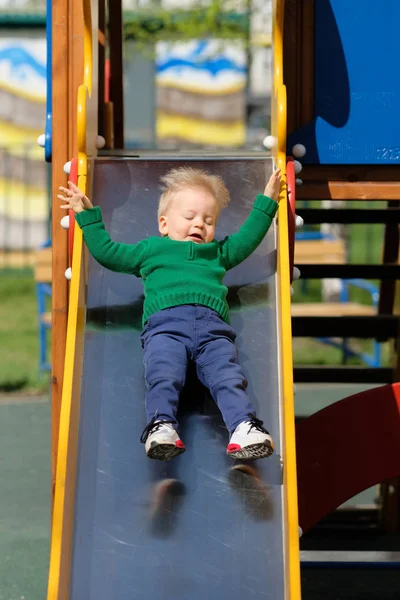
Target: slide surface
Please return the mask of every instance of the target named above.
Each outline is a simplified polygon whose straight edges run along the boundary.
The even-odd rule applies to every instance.
[[[229,469],[235,463],[225,455],[228,436],[218,411],[208,401],[202,402],[200,391],[190,390],[183,399],[181,434],[187,446],[187,453],[167,464],[149,461],[139,440],[145,423],[143,370],[139,337],[141,312],[142,284],[138,278],[108,272],[91,259],[89,263],[87,314],[84,348],[75,522],[70,598],[90,598],[218,599],[225,597],[238,600],[248,595],[276,599],[283,580],[283,566],[280,451],[279,446],[279,426],[274,273],[277,269],[273,230],[252,258],[228,274],[226,281],[233,293],[232,323],[237,332],[240,357],[248,375],[250,394],[261,416],[277,440],[277,454],[259,464],[262,479],[268,486],[268,506],[247,510],[229,483]],[[157,235],[158,178],[174,164],[162,161],[100,160],[95,165],[93,199],[103,210],[106,226],[115,240],[132,243],[148,235]],[[218,238],[234,232],[245,219],[257,191],[262,189],[271,161],[240,161],[211,161],[204,166],[223,175],[232,193],[232,203],[221,215]],[[156,484],[163,478],[177,478],[182,484],[182,492],[164,521],[172,521],[167,532],[151,520],[151,506]]]
[[[68,436],[64,430],[67,412],[61,416],[59,466],[57,471],[55,513],[48,597],[76,600],[142,599],[167,600],[239,600],[245,599],[298,600],[299,596],[290,594],[287,506],[284,479],[283,409],[277,301],[277,228],[275,223],[254,255],[226,275],[232,325],[236,331],[240,361],[248,377],[250,397],[274,439],[277,451],[271,458],[256,462],[263,491],[247,487],[231,468],[236,463],[225,455],[228,437],[221,415],[204,388],[189,376],[181,401],[181,434],[188,451],[167,464],[149,460],[139,439],[145,424],[143,368],[139,335],[143,292],[140,279],[108,271],[88,256],[87,269],[86,306],[82,335],[69,333],[82,348],[75,348],[74,361],[82,359],[80,385],[72,386],[71,408]],[[221,214],[216,233],[218,239],[236,231],[246,218],[256,197],[272,170],[272,159],[261,156],[178,160],[149,156],[141,158],[96,158],[92,166],[92,199],[102,209],[105,225],[115,241],[133,243],[149,235],[157,235],[157,211],[160,177],[169,169],[184,162],[222,175],[231,194],[231,204]],[[162,514],[153,510],[164,480],[177,480]],[[69,439],[65,451],[71,474],[62,476],[62,445]],[[61,535],[58,526],[62,504],[65,513]],[[69,493],[72,518],[67,518]]]

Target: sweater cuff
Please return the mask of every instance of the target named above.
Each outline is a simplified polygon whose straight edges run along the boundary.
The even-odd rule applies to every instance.
[[[254,204],[254,208],[259,210],[265,213],[272,218],[274,217],[278,209],[278,203],[272,199],[262,194],[258,194]]]
[[[78,224],[81,228],[87,225],[90,225],[102,221],[102,216],[100,207],[93,207],[95,208],[85,210],[75,215],[75,219]]]

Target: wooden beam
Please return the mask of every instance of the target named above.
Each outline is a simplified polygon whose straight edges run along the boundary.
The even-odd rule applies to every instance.
[[[391,315],[374,315],[368,316],[350,315],[342,316],[292,316],[292,333],[293,337],[311,337],[315,338],[326,337],[344,337],[362,339],[373,339],[380,335],[393,339],[397,338],[399,327],[399,318]]]
[[[320,208],[299,208],[298,211],[306,224],[310,225],[326,223],[333,224],[389,224],[396,225],[400,224],[400,209],[392,207],[393,203],[390,203],[390,207],[381,209],[371,208],[373,209],[366,208],[360,209],[354,208],[334,208],[330,209]],[[397,257],[392,260],[388,260],[383,262],[397,262]]]
[[[298,81],[297,77],[298,67],[298,54],[296,50],[298,46],[298,29],[297,25],[298,21],[299,6],[296,0],[287,0],[285,3],[284,26],[284,35],[283,70],[284,82],[286,86],[288,102],[287,103],[287,128],[288,134],[297,129],[299,120],[298,117]]]
[[[326,279],[330,278],[349,279],[374,279],[381,280],[385,279],[396,280],[400,279],[400,265],[396,264],[321,264],[317,262],[312,264],[306,263],[303,264],[299,263],[295,264],[300,270],[302,279]]]
[[[400,165],[355,165],[349,164],[323,165],[304,165],[300,175],[301,179],[306,183],[310,183],[332,181],[338,181],[347,183],[368,182],[400,182]]]
[[[98,95],[99,99],[98,104],[98,134],[106,138],[106,126],[105,103],[105,78],[106,34],[106,5],[106,0],[99,0],[99,16],[98,39]]]
[[[400,237],[399,236],[399,226],[397,221],[393,219],[391,222],[387,222],[385,226],[384,243],[382,263],[393,263],[398,262]],[[379,314],[392,314],[393,312],[396,287],[396,281],[382,281],[380,286],[379,309]],[[399,202],[389,202],[387,212],[399,208],[400,204]]]
[[[124,99],[123,94],[124,90],[123,81],[123,34],[122,11],[122,0],[109,0],[109,37],[110,59],[110,99],[113,105],[114,129],[114,149],[124,149]]]
[[[314,40],[315,0],[286,0],[285,5],[284,32],[284,80],[287,90],[287,124],[288,134],[312,121],[314,114]]]
[[[319,200],[323,199],[340,200],[352,200],[373,201],[380,200],[384,201],[393,200],[400,200],[400,184],[393,182],[363,182],[351,183],[339,181],[327,181],[323,182],[305,182],[301,187],[296,188],[296,200]]]
[[[301,48],[299,49],[301,53],[301,67],[297,77],[301,83],[301,98],[300,119],[299,128],[311,122],[314,117],[314,92],[315,84],[314,80],[315,76],[314,70],[315,40],[315,0],[309,0],[306,2],[300,0],[302,10],[301,21]]]
[[[295,383],[355,383],[369,384],[391,383],[394,381],[393,376],[393,370],[385,367],[373,368],[367,368],[364,366],[346,366],[340,367],[332,366],[309,365],[311,366],[294,366],[294,379]]]
[[[71,159],[76,151],[76,86],[82,75],[83,37],[79,29],[82,24],[82,4],[80,0],[54,0],[53,5],[52,21],[53,35],[52,62],[52,103],[53,107],[52,122],[52,284],[52,372],[51,383],[52,405],[52,447],[51,451],[52,481],[53,494],[57,459],[59,424],[63,379],[67,324],[68,300],[68,283],[64,274],[68,266],[68,234],[60,225],[60,220],[65,214],[57,198],[58,186],[66,184],[67,178],[63,171],[64,164]]]

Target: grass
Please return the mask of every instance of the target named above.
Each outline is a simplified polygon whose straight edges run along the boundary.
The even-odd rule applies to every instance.
[[[0,345],[2,357],[0,364],[0,393],[13,392],[20,392],[36,394],[48,391],[49,381],[49,374],[40,375],[38,365],[38,326],[37,307],[33,274],[28,271],[7,270],[0,273],[0,312],[1,316],[0,327]]]

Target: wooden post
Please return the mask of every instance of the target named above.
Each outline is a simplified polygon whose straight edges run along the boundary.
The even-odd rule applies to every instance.
[[[114,125],[114,149],[124,149],[124,109],[123,86],[123,33],[122,10],[122,0],[109,0],[109,36],[110,58],[110,99],[113,105]]]
[[[57,198],[58,186],[66,184],[67,178],[63,171],[64,164],[76,154],[76,105],[78,84],[83,81],[83,21],[81,0],[53,0],[52,26],[53,36],[52,63],[52,104],[53,108],[52,121],[52,289],[52,374],[51,383],[52,405],[52,448],[51,452],[52,484],[53,498],[57,456],[58,438],[63,378],[67,325],[68,297],[68,283],[65,277],[65,271],[68,266],[68,234],[60,227],[60,221],[66,212],[60,208],[60,203]]]
[[[392,533],[400,533],[400,478],[396,478],[383,483],[380,488],[381,514],[381,523],[384,531]],[[400,333],[395,347],[394,382],[400,381]],[[396,225],[397,232],[392,231],[393,239],[394,237],[391,258],[394,258],[395,252],[395,245],[398,252],[398,241],[399,239],[398,226]],[[387,252],[386,257],[390,251],[386,245],[386,235],[385,242],[384,253]],[[396,302],[398,309],[398,298],[394,298]]]
[[[106,17],[105,13],[106,5],[106,0],[99,0],[99,13],[98,36],[98,116],[98,134],[106,138],[106,126],[105,103],[105,64],[106,52],[105,54],[106,46],[106,28],[105,23]]]
[[[389,223],[385,225],[382,263],[397,263],[399,255],[399,244],[400,240],[399,231],[399,227],[397,223]],[[396,286],[396,282],[391,280],[382,280],[380,284],[379,309],[379,314],[393,314]],[[400,208],[400,202],[396,201],[388,202],[388,208]]]
[[[313,120],[314,112],[314,40],[315,0],[308,0],[304,2],[300,0],[286,0],[285,4],[284,33],[284,82],[287,88],[287,127],[288,135],[297,129]]]

